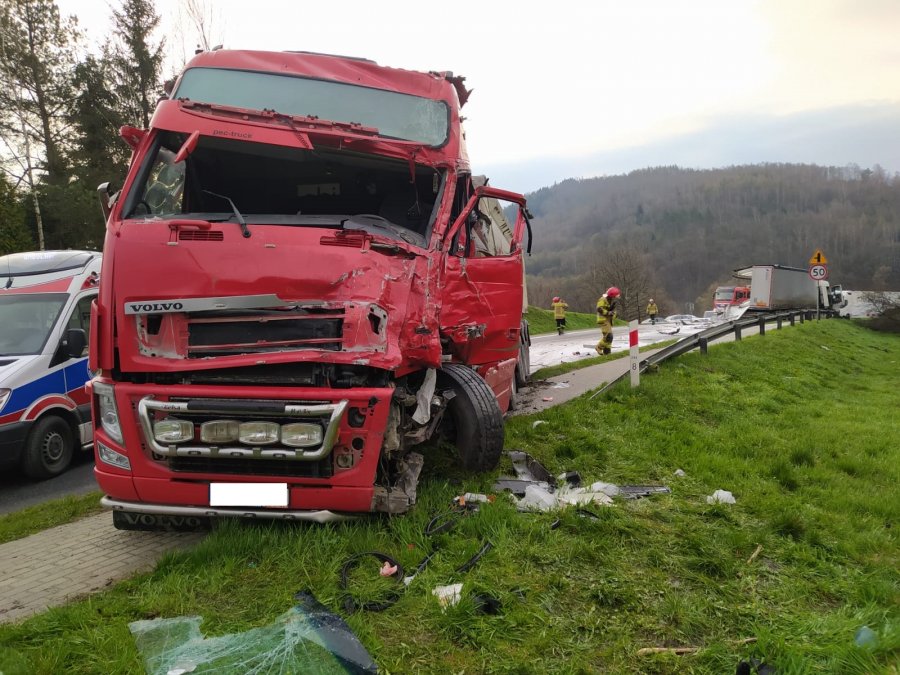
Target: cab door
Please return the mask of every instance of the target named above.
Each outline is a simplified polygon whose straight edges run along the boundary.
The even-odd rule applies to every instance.
[[[461,214],[451,226],[444,240],[445,261],[441,327],[442,334],[450,339],[453,357],[470,365],[490,364],[517,358],[524,301],[524,273],[522,239],[528,224],[524,196],[484,186],[476,188]]]

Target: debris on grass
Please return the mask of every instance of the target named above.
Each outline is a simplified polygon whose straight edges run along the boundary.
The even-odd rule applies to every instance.
[[[440,606],[444,609],[449,606],[453,606],[457,604],[461,598],[461,594],[463,583],[458,583],[445,586],[440,586],[436,587],[432,590],[432,594],[438,599]]]
[[[729,491],[718,489],[713,494],[706,497],[707,504],[715,504],[719,503],[728,504],[735,504],[736,501],[732,493]]]
[[[532,423],[532,429],[537,428],[538,426],[549,423],[545,420],[537,420]]]
[[[748,565],[752,563],[760,553],[763,549],[763,547],[760,543],[749,558],[746,563]]]
[[[682,477],[686,476],[686,474],[683,470],[679,468],[673,474],[677,477]]]

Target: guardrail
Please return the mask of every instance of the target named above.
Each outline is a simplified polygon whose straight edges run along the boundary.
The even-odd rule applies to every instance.
[[[698,348],[703,354],[707,353],[709,343],[734,332],[735,340],[742,340],[742,332],[745,328],[758,327],[760,335],[764,335],[768,324],[775,323],[777,329],[781,329],[786,320],[792,327],[798,320],[801,324],[808,320],[814,320],[817,314],[816,310],[790,310],[792,311],[746,315],[738,319],[726,321],[684,338],[641,360],[639,372],[643,373],[670,358],[678,356]],[[591,399],[607,391],[613,386],[630,374],[626,372],[605,385],[591,396]],[[832,319],[837,314],[831,310],[820,311],[819,316]]]

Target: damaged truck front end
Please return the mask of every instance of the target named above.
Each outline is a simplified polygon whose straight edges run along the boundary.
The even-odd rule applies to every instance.
[[[484,186],[470,176],[459,118],[460,99],[467,95],[459,77],[388,69],[366,61],[306,54],[221,51],[198,55],[181,76],[170,99],[160,102],[148,131],[122,129],[134,152],[122,192],[110,202],[101,291],[93,312],[91,356],[96,475],[119,528],[187,527],[217,515],[328,521],[372,511],[402,513],[415,503],[415,486],[425,457],[416,448],[440,434],[457,443],[464,466],[479,471],[495,466],[503,444],[502,412],[510,405],[522,335],[522,240],[527,224],[523,197]]]

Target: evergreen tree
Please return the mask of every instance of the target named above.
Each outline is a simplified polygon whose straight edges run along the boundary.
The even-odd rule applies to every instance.
[[[21,200],[6,177],[0,174],[0,255],[33,249],[33,242],[24,224],[24,210]]]
[[[153,45],[152,35],[159,25],[160,19],[151,0],[123,0],[120,11],[113,10],[114,35],[109,48],[109,58],[115,83],[115,93],[118,99],[118,107],[126,123],[147,128],[161,89],[161,76],[164,40]]]

